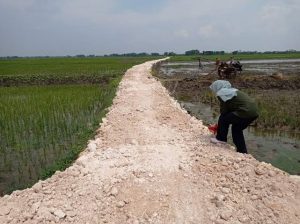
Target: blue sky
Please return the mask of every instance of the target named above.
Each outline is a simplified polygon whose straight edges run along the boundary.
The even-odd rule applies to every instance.
[[[206,50],[224,50],[228,51],[239,50],[280,50],[293,49],[300,50],[300,0],[294,0],[161,0],[42,0],[0,0],[0,56],[10,56],[14,55],[23,56],[48,55],[52,56],[61,55],[92,54],[100,55],[114,53],[143,52],[157,52],[174,51],[178,53],[183,53],[187,50],[193,49]]]

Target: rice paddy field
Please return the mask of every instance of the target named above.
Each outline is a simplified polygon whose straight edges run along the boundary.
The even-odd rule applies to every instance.
[[[196,61],[194,60],[200,57],[205,61],[205,59],[213,61],[217,58],[221,60],[227,60],[231,57],[233,56],[236,60],[256,60],[277,59],[296,59],[300,58],[300,53],[266,53],[246,54],[238,54],[234,55],[228,53],[221,55],[195,55],[187,56],[185,55],[173,56],[170,58],[170,62],[183,62]]]
[[[136,64],[142,63],[152,57],[96,57],[94,58],[30,58],[4,59],[0,60],[0,86],[9,86],[32,85],[41,85],[64,84],[77,84],[88,83],[86,84],[105,82],[111,78],[115,78],[122,74],[129,68]]]
[[[125,71],[134,65],[153,59],[152,57],[114,58],[98,57],[96,58],[29,58],[0,60],[0,195],[8,193],[14,190],[29,187],[37,181],[48,177],[58,170],[63,170],[71,164],[85,147],[88,140],[94,135],[95,131],[113,100],[118,85]]]

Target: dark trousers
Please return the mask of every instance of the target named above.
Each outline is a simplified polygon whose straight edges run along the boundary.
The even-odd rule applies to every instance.
[[[247,128],[257,117],[253,118],[241,118],[234,114],[235,113],[229,112],[231,113],[221,114],[218,121],[217,137],[216,135],[216,138],[220,141],[222,141],[227,142],[227,138],[229,127],[231,124],[232,126],[232,135],[233,141],[236,146],[237,150],[237,152],[243,153],[247,153],[247,150],[243,133],[243,130]]]

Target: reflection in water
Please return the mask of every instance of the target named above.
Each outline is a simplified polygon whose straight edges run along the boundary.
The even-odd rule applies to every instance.
[[[294,134],[292,135],[286,132],[278,131],[270,131],[262,130],[252,127],[251,127],[244,131],[246,141],[249,153],[253,155],[256,159],[270,163],[277,167],[290,173],[291,174],[300,174],[300,138],[299,134]],[[214,117],[212,110],[210,106],[202,103],[186,102],[181,101],[180,104],[184,108],[191,114],[199,119],[203,120],[203,124],[212,124],[217,122],[217,117]],[[230,138],[229,141],[232,145],[232,141]]]

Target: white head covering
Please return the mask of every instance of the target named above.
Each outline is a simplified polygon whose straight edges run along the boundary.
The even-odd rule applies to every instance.
[[[231,99],[235,96],[238,94],[236,93],[238,90],[239,89],[232,88],[230,82],[223,80],[217,80],[210,85],[210,89],[225,102]]]

